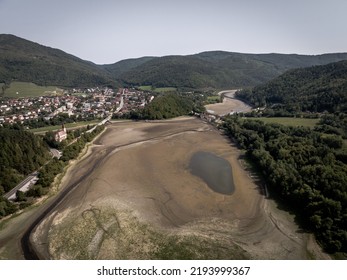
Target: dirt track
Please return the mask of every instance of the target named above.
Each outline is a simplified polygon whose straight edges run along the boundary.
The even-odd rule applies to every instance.
[[[300,233],[289,214],[277,209],[274,203],[265,199],[260,188],[240,165],[240,151],[231,145],[229,141],[211,126],[197,119],[189,118],[182,118],[169,121],[157,122],[120,123],[109,126],[104,134],[96,142],[86,157],[69,170],[62,183],[64,187],[75,182],[93,166],[93,171],[80,182],[78,186],[41,224],[32,238],[40,254],[46,258],[63,259],[89,258],[104,259],[138,259],[159,257],[151,253],[169,244],[175,238],[175,245],[183,243],[193,248],[203,248],[202,252],[196,249],[195,258],[305,259],[314,254],[306,249],[308,235]],[[192,175],[188,169],[190,157],[197,151],[209,151],[231,162],[236,189],[233,195],[224,195],[213,192],[201,179]],[[318,251],[314,253],[317,258],[326,257]]]

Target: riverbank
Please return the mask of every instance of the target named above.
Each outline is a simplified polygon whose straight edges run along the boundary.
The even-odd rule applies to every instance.
[[[217,94],[224,97],[222,103],[218,103],[206,105],[205,107],[211,114],[221,116],[227,115],[231,113],[248,112],[249,112],[253,109],[250,106],[240,100],[234,98],[235,92],[238,90],[229,90],[225,91],[222,91]]]

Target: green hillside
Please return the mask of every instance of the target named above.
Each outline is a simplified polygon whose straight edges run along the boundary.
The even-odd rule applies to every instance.
[[[315,65],[320,65],[347,59],[347,53],[329,54],[315,56],[287,54],[246,54],[218,51],[204,52],[199,54],[186,56],[169,56],[153,58],[148,58],[148,61],[141,59],[136,67],[127,67],[127,71],[119,72],[118,70],[113,72],[114,77],[120,79],[123,84],[132,86],[147,85],[152,85],[156,87],[199,88],[229,88],[248,87],[258,85],[268,81],[276,77],[290,69]],[[119,66],[120,62],[113,65],[108,65],[107,68],[110,73]]]
[[[251,90],[244,90],[237,94],[238,96],[257,106],[265,106],[269,107],[273,106],[280,107],[288,111],[302,111],[321,112],[326,111],[331,112],[347,112],[347,60],[325,65],[292,70],[287,72],[264,85],[258,86]]]
[[[270,80],[290,69],[330,63],[347,59],[347,53],[328,54],[315,56],[288,54],[247,54],[219,51],[205,52],[193,55],[181,56],[145,57],[134,59],[127,59],[113,64],[99,65],[83,60],[59,50],[41,45],[12,35],[2,34],[0,38],[0,83],[10,84],[12,81],[29,82],[42,86],[83,87],[99,85],[128,86],[151,86],[164,88],[171,87],[180,89],[185,88],[195,89],[214,88],[214,89],[248,87],[258,85]]]
[[[140,58],[128,59],[120,61],[116,63],[112,64],[100,65],[99,67],[104,70],[108,72],[112,77],[116,79],[120,77],[122,74],[127,72],[141,65],[142,64],[147,62],[153,59],[155,57],[142,57]]]
[[[109,84],[111,79],[106,72],[93,63],[83,60],[57,49],[43,46],[24,39],[19,38],[13,35],[1,34],[0,37],[0,82],[4,82],[8,84],[12,81],[31,82],[44,86],[49,85],[73,87]]]

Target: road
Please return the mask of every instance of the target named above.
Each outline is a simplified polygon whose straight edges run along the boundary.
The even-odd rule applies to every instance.
[[[14,188],[4,195],[5,198],[9,200],[15,200],[16,198],[16,192],[19,190],[24,192],[28,190],[32,184],[33,185],[38,179],[38,171],[37,173],[36,171],[32,173],[21,182]]]
[[[50,151],[53,157],[55,157],[59,159],[61,156],[61,152],[59,150],[50,148]]]

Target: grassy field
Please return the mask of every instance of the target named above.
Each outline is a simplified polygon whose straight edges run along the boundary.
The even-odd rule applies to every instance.
[[[175,91],[178,90],[174,87],[169,87],[155,88],[153,91],[152,86],[140,86],[139,89],[142,90],[152,91],[160,93],[162,93]]]
[[[54,86],[39,86],[35,84],[31,83],[23,82],[11,82],[10,87],[5,90],[4,98],[5,97],[19,98],[28,97],[34,97],[46,95],[51,95],[62,94],[63,90],[58,88]]]
[[[208,104],[212,104],[221,102],[221,97],[217,95],[212,95],[214,96],[208,96],[207,99]]]
[[[100,120],[95,120],[91,121],[79,122],[73,123],[69,123],[65,124],[65,126],[67,129],[71,129],[84,126],[96,124],[100,122]],[[55,126],[50,126],[38,128],[32,129],[30,129],[31,132],[35,134],[43,134],[48,131],[52,131],[57,130],[61,128],[61,125],[57,125]]]
[[[278,117],[270,118],[262,117],[258,117],[256,118],[248,118],[246,119],[258,120],[262,121],[266,123],[275,123],[284,125],[289,126],[301,126],[308,127],[312,128],[318,123],[319,119],[296,118],[284,117]]]

